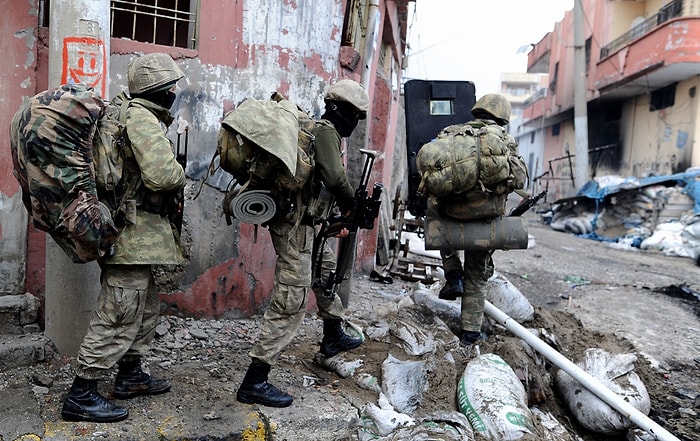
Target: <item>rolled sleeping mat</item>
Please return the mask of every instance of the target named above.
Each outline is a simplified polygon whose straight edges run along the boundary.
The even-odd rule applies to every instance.
[[[255,224],[262,224],[272,219],[276,212],[276,205],[274,199],[269,195],[269,191],[261,190],[249,190],[241,193],[232,200],[229,207],[233,217],[244,223]]]
[[[501,217],[489,220],[463,221],[455,221],[446,219],[426,217],[424,223],[425,239],[425,250],[465,250],[526,249],[528,245],[528,236],[527,227],[523,218],[519,216],[513,217]]]

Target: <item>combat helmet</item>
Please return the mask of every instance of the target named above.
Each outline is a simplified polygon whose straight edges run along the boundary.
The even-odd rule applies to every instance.
[[[127,72],[129,93],[132,95],[140,95],[145,93],[154,92],[170,88],[179,80],[184,77],[184,74],[169,54],[161,53],[151,53],[142,56],[136,59],[130,64]]]
[[[341,79],[331,86],[328,89],[324,98],[325,101],[332,101],[348,103],[359,111],[359,119],[365,119],[367,115],[367,111],[369,106],[369,97],[364,87],[355,81],[347,79]]]
[[[471,110],[472,114],[476,117],[483,114],[487,114],[500,125],[507,125],[509,122],[511,111],[511,104],[503,95],[497,94],[486,94],[477,101]]]

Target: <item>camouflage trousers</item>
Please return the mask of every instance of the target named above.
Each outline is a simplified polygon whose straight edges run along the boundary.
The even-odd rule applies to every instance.
[[[278,221],[268,226],[277,257],[273,289],[270,302],[263,317],[262,327],[258,341],[249,354],[254,359],[273,365],[280,354],[291,342],[298,332],[306,312],[308,297],[312,280],[312,252],[315,230],[312,226],[298,225],[285,221]],[[342,318],[344,309],[339,297],[328,298],[314,292],[320,318]],[[324,281],[336,265],[335,255],[327,244],[322,251],[322,262],[321,276]]]
[[[127,360],[146,355],[151,346],[159,316],[159,302],[150,265],[103,265],[101,277],[102,282],[96,308],[78,353],[76,375],[88,379],[100,379],[104,373],[122,359]]]
[[[487,281],[494,273],[494,265],[492,259],[493,251],[464,251],[463,264],[460,257],[460,251],[447,251],[441,250],[441,254],[444,271],[463,270],[464,278],[464,294],[461,301],[461,324],[463,330],[479,332],[481,328],[484,312]]]

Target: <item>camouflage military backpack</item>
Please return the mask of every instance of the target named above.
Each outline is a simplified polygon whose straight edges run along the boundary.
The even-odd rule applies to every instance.
[[[421,175],[420,192],[436,199],[444,214],[457,219],[467,220],[500,216],[504,214],[507,195],[515,190],[523,188],[527,179],[527,170],[523,159],[519,156],[516,142],[501,126],[474,121],[468,123],[446,127],[438,134],[437,138],[421,147],[416,158],[416,163]]]
[[[247,99],[235,109],[227,113],[222,121],[218,136],[217,149],[211,161],[208,173],[215,171],[215,160],[219,159],[219,167],[234,177],[224,202],[224,211],[230,222],[229,201],[246,190],[269,190],[273,196],[286,195],[299,191],[312,176],[314,165],[313,131],[316,123],[307,113],[275,92],[270,100]]]
[[[118,111],[88,86],[81,84],[70,84],[39,93],[21,105],[13,118],[10,130],[10,142],[14,168],[13,173],[21,186],[23,202],[35,227],[50,234],[63,251],[76,263],[85,263],[111,254],[118,232],[109,207],[98,200],[98,189],[113,191],[121,179],[123,161],[119,150],[124,134],[123,126],[118,119]]]

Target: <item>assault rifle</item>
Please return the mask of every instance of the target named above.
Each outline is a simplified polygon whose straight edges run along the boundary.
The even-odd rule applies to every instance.
[[[186,170],[187,162],[189,123],[182,118],[178,123],[176,149],[175,155],[177,163],[182,166],[183,170]],[[183,220],[184,204],[184,188],[176,191],[173,197],[172,207],[168,214],[170,222],[176,227],[178,234],[181,234]],[[184,139],[183,148],[181,152],[181,136],[184,132]]]
[[[346,274],[351,267],[354,260],[354,255],[357,230],[362,229],[372,230],[379,214],[383,184],[374,182],[371,197],[366,189],[377,152],[368,150],[360,149],[361,153],[366,156],[360,182],[356,191],[352,209],[349,216],[335,215],[323,221],[314,242],[312,258],[314,263],[314,280],[320,277],[322,261],[322,250],[327,239],[336,236],[344,229],[349,230],[349,235],[339,239],[340,243],[337,255],[337,262],[335,270],[331,272],[327,280],[320,280],[314,285],[321,288],[325,297],[331,298],[335,295],[340,284],[347,279]],[[347,307],[347,299],[341,298]]]
[[[528,197],[522,199],[520,203],[510,211],[509,216],[513,217],[522,215],[526,212],[531,208],[535,206],[540,199],[546,196],[547,191],[546,189],[536,195]]]

